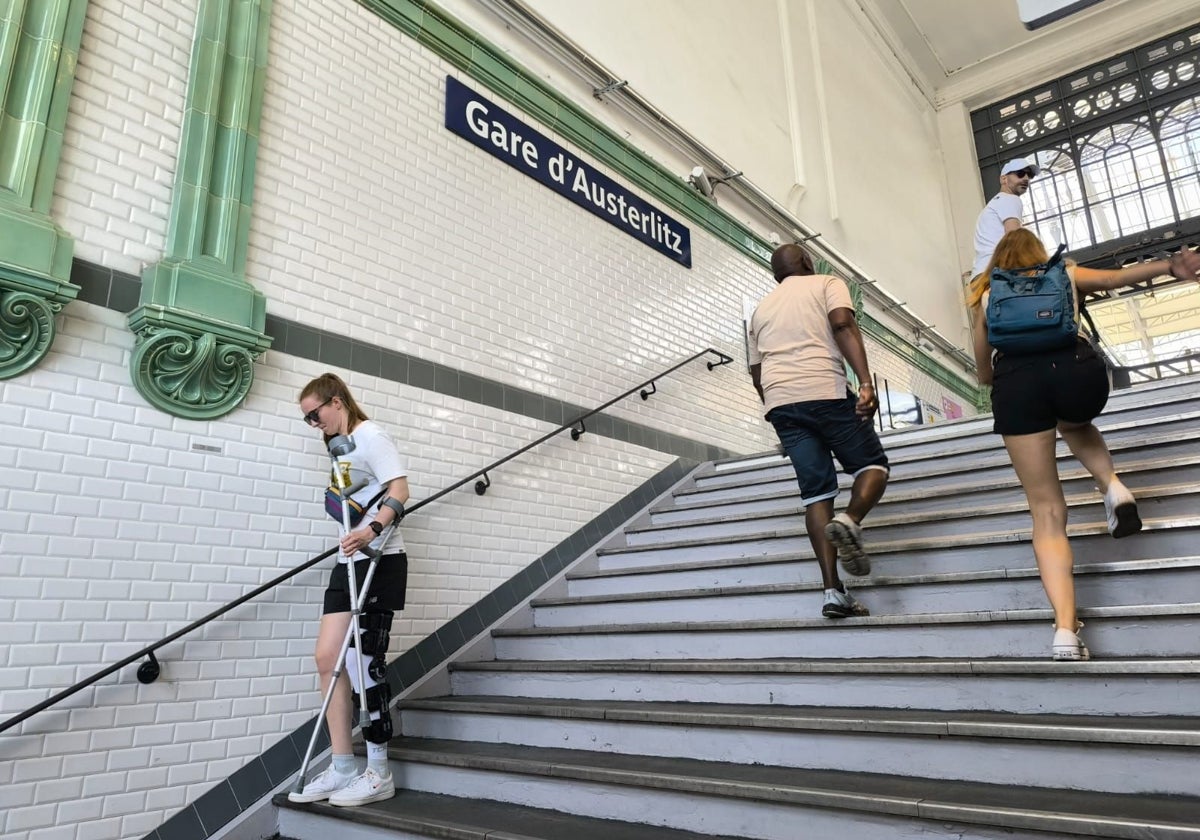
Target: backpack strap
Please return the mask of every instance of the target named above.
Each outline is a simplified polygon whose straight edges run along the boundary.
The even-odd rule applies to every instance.
[[[1066,243],[1060,243],[1059,247],[1045,265],[1047,269],[1062,261],[1062,256],[1067,246]]]

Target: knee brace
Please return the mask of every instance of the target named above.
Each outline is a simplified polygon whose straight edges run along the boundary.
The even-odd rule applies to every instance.
[[[361,649],[355,653],[361,658],[364,671],[366,702],[371,722],[363,731],[364,739],[372,743],[386,743],[393,735],[390,711],[391,691],[386,681],[386,654],[390,640],[390,631],[394,613],[385,609],[361,613],[359,620]],[[354,706],[359,709],[361,701],[358,694],[365,689],[358,685],[358,665],[346,664],[354,695]]]

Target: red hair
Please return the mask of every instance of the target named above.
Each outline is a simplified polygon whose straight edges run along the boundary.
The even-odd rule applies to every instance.
[[[1035,266],[1047,262],[1049,255],[1042,241],[1030,230],[1022,227],[1005,234],[998,243],[992,258],[984,271],[972,281],[968,289],[967,302],[968,308],[974,308],[980,305],[981,298],[990,288],[990,279],[993,268],[1011,269]]]

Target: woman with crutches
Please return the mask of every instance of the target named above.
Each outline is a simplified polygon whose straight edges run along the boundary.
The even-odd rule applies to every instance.
[[[406,589],[407,560],[400,531],[396,528],[409,494],[406,471],[397,449],[383,430],[366,416],[340,378],[329,372],[309,382],[300,393],[299,404],[305,422],[321,431],[333,459],[330,486],[326,493],[326,509],[341,525],[340,553],[324,597],[324,606],[315,651],[333,754],[331,765],[304,785],[308,755],[298,785],[288,798],[296,802],[330,801],[333,805],[354,806],[391,798],[395,790],[387,759],[387,741],[392,736],[385,658],[393,611],[403,609]],[[354,707],[365,708],[370,724],[362,726],[367,748],[367,768],[360,774],[352,751],[351,724]],[[354,622],[352,591],[361,592],[358,621]],[[372,553],[379,552],[375,564],[369,560]]]

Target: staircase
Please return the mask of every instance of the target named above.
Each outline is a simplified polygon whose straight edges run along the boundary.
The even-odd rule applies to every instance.
[[[558,581],[556,594],[533,601],[524,625],[493,629],[494,658],[451,665],[449,696],[405,700],[397,708],[403,732],[391,751],[397,798],[357,809],[291,805],[278,796],[280,833],[288,837],[488,838],[492,840],[681,840],[727,838],[896,840],[900,838],[1200,838],[1200,400],[1200,378],[1120,391],[1100,421],[1124,481],[1138,496],[1145,532],[1118,542],[1107,536],[1101,499],[1083,470],[1059,444],[1084,630],[1093,662],[1051,662],[1052,617],[1034,566],[1023,494],[988,417],[889,433],[884,440],[894,470],[886,496],[866,523],[874,575],[853,588],[872,617],[831,621],[820,618],[820,576],[808,545],[791,465],[775,454],[709,464]]]

